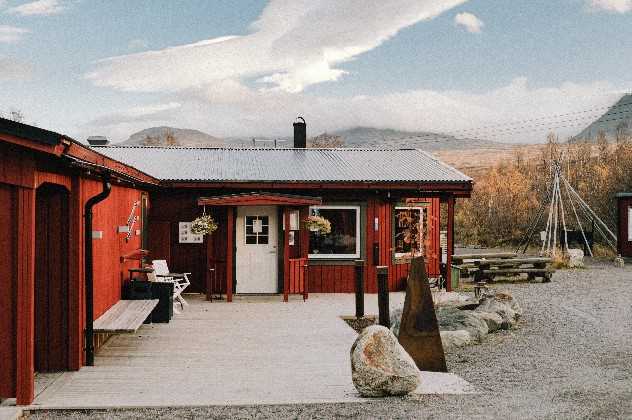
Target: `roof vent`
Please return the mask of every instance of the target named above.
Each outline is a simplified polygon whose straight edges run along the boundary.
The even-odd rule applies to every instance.
[[[87,138],[87,141],[90,146],[105,146],[109,145],[109,140],[104,136],[91,136]]]

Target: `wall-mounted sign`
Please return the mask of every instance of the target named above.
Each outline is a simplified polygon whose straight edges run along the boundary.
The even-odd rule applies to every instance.
[[[628,241],[632,242],[632,207],[628,207]]]
[[[195,234],[191,233],[191,228],[192,222],[179,222],[179,243],[203,243],[203,235],[199,234]]]

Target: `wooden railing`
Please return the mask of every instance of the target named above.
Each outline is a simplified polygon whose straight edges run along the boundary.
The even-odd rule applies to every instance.
[[[302,294],[305,301],[308,297],[309,282],[308,279],[308,258],[296,258],[294,259],[289,259],[289,294]]]
[[[222,294],[226,292],[226,262],[222,260],[209,261],[209,263],[206,280],[206,300],[211,301],[214,299],[222,299]]]

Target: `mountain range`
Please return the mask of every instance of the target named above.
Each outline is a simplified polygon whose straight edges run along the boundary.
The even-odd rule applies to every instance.
[[[433,152],[441,151],[481,149],[494,150],[508,150],[520,146],[487,140],[462,138],[440,133],[421,131],[407,131],[388,128],[364,127],[353,127],[326,133],[322,133],[308,140],[317,147],[385,148],[417,148]],[[133,134],[125,141],[118,144],[124,146],[144,145],[149,146],[157,146],[260,147],[292,147],[292,136],[274,138],[257,136],[253,137],[230,137],[222,139],[197,130],[161,126],[148,128]],[[576,139],[594,139],[601,131],[609,138],[613,138],[622,127],[632,130],[632,93],[624,96],[597,119],[575,136]]]
[[[628,94],[623,96],[620,100],[609,108],[605,113],[574,137],[575,139],[584,140],[594,140],[600,133],[604,133],[608,139],[613,139],[616,135],[618,130],[625,130],[632,131],[632,94]]]

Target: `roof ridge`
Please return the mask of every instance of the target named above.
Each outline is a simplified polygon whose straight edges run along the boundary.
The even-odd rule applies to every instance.
[[[318,148],[301,148],[279,147],[275,148],[271,147],[236,147],[214,146],[161,146],[125,145],[110,144],[108,145],[94,145],[89,147],[95,148],[108,149],[155,149],[178,150],[215,150],[264,151],[294,150],[315,151],[382,151],[387,152],[420,150],[413,148],[349,148],[345,147],[329,148],[320,147]]]
[[[427,156],[429,158],[433,160],[440,165],[449,170],[453,171],[466,178],[467,178],[472,181],[474,179],[469,176],[452,166],[447,164],[430,153],[424,150],[420,149],[414,149],[416,150]]]

